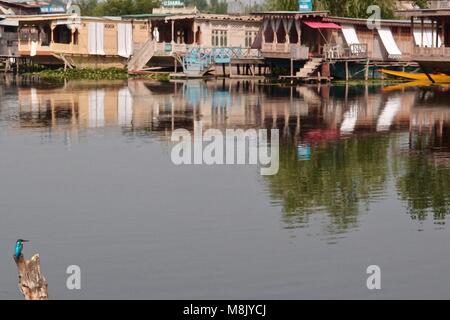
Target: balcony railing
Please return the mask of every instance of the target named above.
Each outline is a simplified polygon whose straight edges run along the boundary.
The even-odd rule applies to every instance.
[[[155,43],[155,53],[158,55],[169,56],[173,54],[174,53],[185,53],[187,49],[188,44],[183,44],[167,42],[157,42],[159,43]]]
[[[323,48],[323,54],[325,58],[329,60],[338,59],[366,59],[368,55],[368,44],[352,44],[348,46],[334,45],[325,45]]]
[[[450,58],[450,47],[446,47],[442,46],[438,48],[426,47],[414,47],[413,50],[413,54],[414,56],[418,56],[425,57],[425,56],[430,57],[443,57]]]

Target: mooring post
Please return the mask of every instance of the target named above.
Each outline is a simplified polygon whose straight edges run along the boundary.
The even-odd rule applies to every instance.
[[[23,294],[26,300],[48,300],[48,285],[47,281],[41,273],[40,264],[40,259],[39,254],[34,254],[30,260],[25,260],[22,253],[18,258],[14,257],[18,270],[19,283],[18,284],[20,292]]]
[[[346,81],[350,80],[349,79],[349,72],[348,65],[348,61],[345,61],[345,73]]]

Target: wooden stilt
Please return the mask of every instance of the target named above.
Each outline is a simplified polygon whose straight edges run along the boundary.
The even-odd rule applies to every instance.
[[[294,68],[293,63],[294,65],[293,60],[294,59],[290,59],[290,72],[291,78],[294,74],[294,70],[293,70]]]
[[[349,79],[349,72],[348,65],[348,61],[345,61],[345,73],[346,81],[350,80]]]
[[[365,73],[365,81],[368,81],[369,71],[369,58],[366,62]]]

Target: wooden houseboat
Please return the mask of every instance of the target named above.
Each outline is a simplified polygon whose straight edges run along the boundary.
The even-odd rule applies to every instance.
[[[417,33],[411,32],[411,23],[406,20],[382,20],[370,21],[363,19],[329,17],[327,12],[321,11],[302,12],[284,11],[254,13],[263,19],[260,31],[261,38],[254,42],[261,50],[264,57],[273,64],[291,66],[290,78],[307,78],[319,74],[328,77],[349,79],[354,77],[365,78],[383,76],[377,72],[378,67],[417,68],[417,64],[413,63],[411,59],[413,49],[418,43]],[[431,32],[431,25],[425,24],[426,32]]]
[[[118,17],[81,17],[76,15],[62,14],[49,14],[43,15],[15,16],[18,21],[18,53],[23,57],[27,57],[35,63],[47,65],[64,65],[70,67],[92,67],[96,68],[119,67],[127,66],[130,56],[141,48],[150,38],[149,25],[147,21],[135,21]]]
[[[443,1],[435,4],[434,8],[426,9],[417,9],[396,11],[398,15],[410,18],[411,24],[416,33],[416,37],[422,40],[421,45],[414,46],[412,54],[412,60],[420,64],[427,74],[434,73],[443,73],[450,75],[450,1]],[[426,22],[431,23],[431,30],[427,30],[424,26]]]
[[[143,57],[142,61],[149,62],[152,66],[167,67],[175,66],[176,72],[178,62],[186,73],[189,66],[203,69],[193,71],[200,76],[210,69],[212,63],[205,63],[205,66],[200,66],[201,62],[194,60],[193,56],[198,55],[207,56],[221,48],[226,52],[234,52],[236,59],[238,55],[248,57],[249,55],[258,56],[257,52],[251,48],[258,34],[261,19],[255,16],[245,15],[234,15],[201,13],[195,8],[160,8],[154,9],[153,14],[131,15],[124,17],[136,21],[145,21],[150,25],[153,50],[149,50]],[[227,62],[224,60],[220,62],[223,66],[230,67],[231,61]],[[141,63],[136,69],[143,67]]]

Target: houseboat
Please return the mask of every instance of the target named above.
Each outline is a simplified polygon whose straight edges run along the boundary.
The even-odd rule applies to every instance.
[[[154,49],[149,51],[142,61],[150,61],[150,65],[158,67],[175,67],[175,73],[179,64],[185,73],[189,73],[192,68],[192,74],[201,76],[208,71],[215,71],[213,67],[216,63],[222,65],[222,73],[227,67],[231,70],[232,60],[251,58],[257,58],[245,63],[257,63],[263,58],[258,56],[258,50],[251,50],[260,28],[261,18],[249,15],[234,15],[201,13],[194,7],[167,8],[163,7],[154,9],[152,14],[130,15],[123,18],[147,22],[151,29],[151,35]],[[205,58],[207,61],[201,61],[200,57]]]
[[[421,9],[401,10],[396,12],[399,16],[410,18],[411,24],[415,31],[415,36],[422,41],[421,45],[414,46],[412,54],[412,60],[420,64],[427,74],[436,73],[443,73],[450,75],[450,1],[443,1],[435,4],[431,9]],[[424,26],[428,21],[431,25],[431,30],[427,30]]]
[[[18,54],[29,59],[35,63],[45,65],[63,65],[69,67],[87,67],[100,68],[117,67],[122,68],[128,65],[130,57],[144,45],[150,39],[149,22],[141,20],[137,21],[129,19],[123,19],[119,17],[86,17],[69,14],[48,14],[46,15],[38,15],[16,16],[18,23]]]
[[[370,21],[363,19],[331,17],[324,11],[273,11],[269,12],[258,12],[253,14],[263,18],[260,31],[261,38],[254,42],[261,50],[263,56],[273,65],[283,65],[291,69],[290,76],[294,78],[307,78],[319,74],[327,77],[348,79],[353,78],[367,78],[384,76],[377,72],[378,68],[386,67],[416,70],[418,65],[412,60],[413,48],[421,44],[416,32],[412,32],[410,21],[406,20],[380,20]],[[430,23],[424,23],[425,34],[432,33],[432,27]]]

